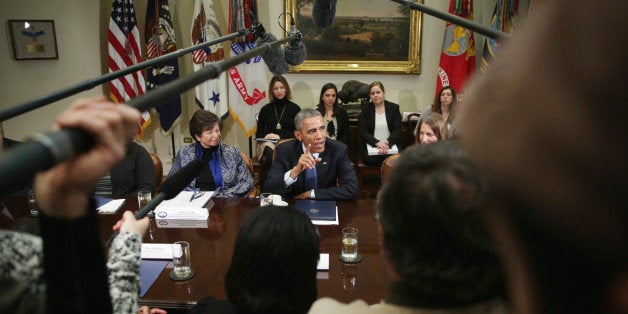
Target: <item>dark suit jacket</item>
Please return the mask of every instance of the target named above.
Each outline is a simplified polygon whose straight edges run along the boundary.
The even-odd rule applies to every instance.
[[[374,137],[375,121],[375,108],[373,103],[370,102],[366,105],[362,106],[359,122],[361,138],[362,140],[361,149],[366,149],[365,143],[367,143],[374,146],[379,140]],[[385,114],[390,135],[387,140],[389,141],[389,146],[391,147],[396,144],[399,145],[402,132],[402,120],[398,105],[389,101],[385,101],[384,105],[385,107]],[[400,151],[403,147],[399,147]]]
[[[346,145],[327,137],[324,151],[318,155],[322,160],[316,164],[318,189],[314,189],[315,199],[333,199],[338,200],[358,198],[358,183],[354,168],[349,162]],[[295,139],[281,144],[276,147],[276,157],[268,174],[264,187],[264,192],[272,193],[281,195],[286,198],[293,198],[297,195],[306,191],[305,186],[305,170],[298,175],[296,182],[286,188],[284,178],[285,173],[297,165],[299,157],[303,154],[302,142]]]

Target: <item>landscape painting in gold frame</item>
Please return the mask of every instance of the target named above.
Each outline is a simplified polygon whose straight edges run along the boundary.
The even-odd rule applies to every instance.
[[[417,11],[391,1],[377,0],[347,0],[337,1],[336,14],[333,24],[326,28],[318,28],[312,21],[312,10],[313,0],[285,0],[285,10],[295,18],[297,27],[303,33],[303,41],[307,49],[307,59],[300,65],[291,67],[290,73],[356,73],[420,74],[420,52],[422,15]],[[285,25],[290,25],[290,16],[285,14]]]

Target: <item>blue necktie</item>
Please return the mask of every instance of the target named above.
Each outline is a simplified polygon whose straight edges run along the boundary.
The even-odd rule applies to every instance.
[[[310,190],[318,188],[317,187],[317,174],[316,167],[313,167],[315,168],[305,170],[305,186],[306,190]]]

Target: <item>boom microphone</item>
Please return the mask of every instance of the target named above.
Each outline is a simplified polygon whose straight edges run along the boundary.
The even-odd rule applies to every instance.
[[[171,199],[177,196],[193,179],[197,177],[205,165],[204,163],[197,159],[182,168],[164,181],[159,188],[159,193],[149,203],[136,213],[135,218],[140,219],[144,217],[147,213],[155,208],[161,201]]]
[[[288,72],[290,67],[288,63],[286,62],[283,51],[278,47],[270,47],[266,52],[262,53],[262,57],[270,72],[271,72],[275,75],[282,75]],[[266,45],[277,40],[275,36],[270,33],[267,33],[264,28],[260,22],[256,22],[254,27],[254,31],[257,37],[255,44],[256,48],[262,45]]]
[[[296,29],[294,20],[291,15],[291,28],[288,34],[295,39],[290,41],[284,48],[284,53],[285,61],[289,64],[294,66],[300,64],[304,62],[306,58],[307,52],[305,45],[301,42],[302,36],[300,31]]]
[[[337,0],[314,0],[312,11],[312,19],[315,25],[320,28],[323,28],[331,26],[334,20],[336,12],[336,4]]]

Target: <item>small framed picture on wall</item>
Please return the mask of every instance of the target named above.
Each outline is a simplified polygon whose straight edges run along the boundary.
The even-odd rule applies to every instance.
[[[31,60],[54,59],[58,59],[58,54],[54,21],[52,20],[8,20],[8,28],[12,49],[12,58],[16,60]]]

